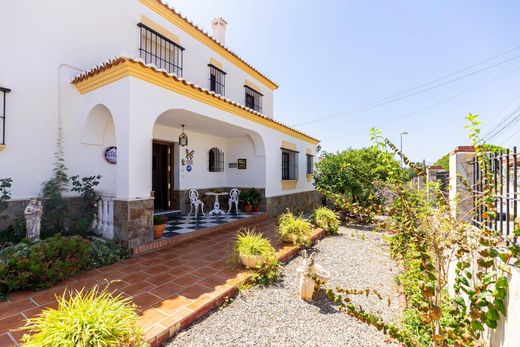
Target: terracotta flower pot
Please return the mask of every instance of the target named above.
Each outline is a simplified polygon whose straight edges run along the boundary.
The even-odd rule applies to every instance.
[[[248,204],[245,204],[244,207],[244,212],[252,212],[252,205]]]
[[[154,239],[160,239],[163,235],[165,228],[166,224],[162,224],[160,225],[155,225],[153,226],[154,232]]]
[[[247,267],[253,268],[258,267],[264,264],[265,260],[266,259],[262,256],[258,255],[246,255],[240,254],[240,258],[243,265]]]
[[[253,206],[253,212],[259,212],[260,210],[259,206]]]

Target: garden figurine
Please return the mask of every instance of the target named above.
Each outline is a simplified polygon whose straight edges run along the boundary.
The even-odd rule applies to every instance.
[[[40,240],[41,222],[41,217],[43,213],[42,203],[36,198],[31,198],[29,203],[24,210],[24,214],[26,222],[26,230],[28,240],[36,241]]]

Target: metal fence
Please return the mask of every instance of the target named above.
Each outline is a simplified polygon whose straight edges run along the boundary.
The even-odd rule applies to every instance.
[[[481,226],[484,224],[489,228],[498,232],[505,238],[513,232],[515,219],[520,215],[519,211],[518,170],[518,155],[516,147],[511,150],[507,149],[503,151],[488,153],[484,156],[484,160],[479,161],[476,158],[471,161],[472,169],[472,182],[467,182],[472,185],[473,191],[473,200],[474,212],[472,220],[474,225]],[[486,186],[490,188],[494,197],[495,208],[497,213],[495,219],[486,218],[486,208],[481,202]],[[486,177],[491,178],[488,183]]]

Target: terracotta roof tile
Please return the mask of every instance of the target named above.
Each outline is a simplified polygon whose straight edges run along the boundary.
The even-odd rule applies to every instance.
[[[76,84],[84,80],[86,80],[102,72],[127,61],[139,64],[142,66],[162,74],[167,78],[171,78],[195,89],[201,92],[205,93],[249,112],[259,117],[284,127],[304,136],[316,141],[319,142],[319,140],[285,124],[276,120],[266,116],[261,113],[247,107],[221,95],[207,89],[199,86],[194,83],[178,77],[174,74],[168,72],[164,69],[157,68],[154,64],[146,64],[144,60],[140,58],[135,58],[123,55],[111,58],[77,75],[72,79],[71,83]]]

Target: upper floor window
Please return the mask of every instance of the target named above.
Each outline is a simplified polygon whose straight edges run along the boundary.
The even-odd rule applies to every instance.
[[[158,69],[163,69],[180,77],[182,77],[183,67],[183,54],[184,48],[174,42],[163,35],[155,31],[149,27],[139,22],[138,26],[140,29],[140,46],[139,50],[140,56],[147,64],[153,63]]]
[[[314,156],[309,154],[307,154],[307,169],[306,173],[308,174],[312,174],[313,173],[314,165]]]
[[[262,99],[263,95],[255,90],[245,85],[245,106],[256,111],[261,113],[262,111]]]
[[[282,148],[282,180],[298,180],[298,152],[289,150]]]
[[[219,149],[220,148],[214,147],[210,149],[209,154],[209,172],[223,172],[224,170],[224,152]]]
[[[225,95],[225,77],[226,73],[212,64],[208,64],[208,65],[210,69],[210,90],[214,92],[223,96]]]

